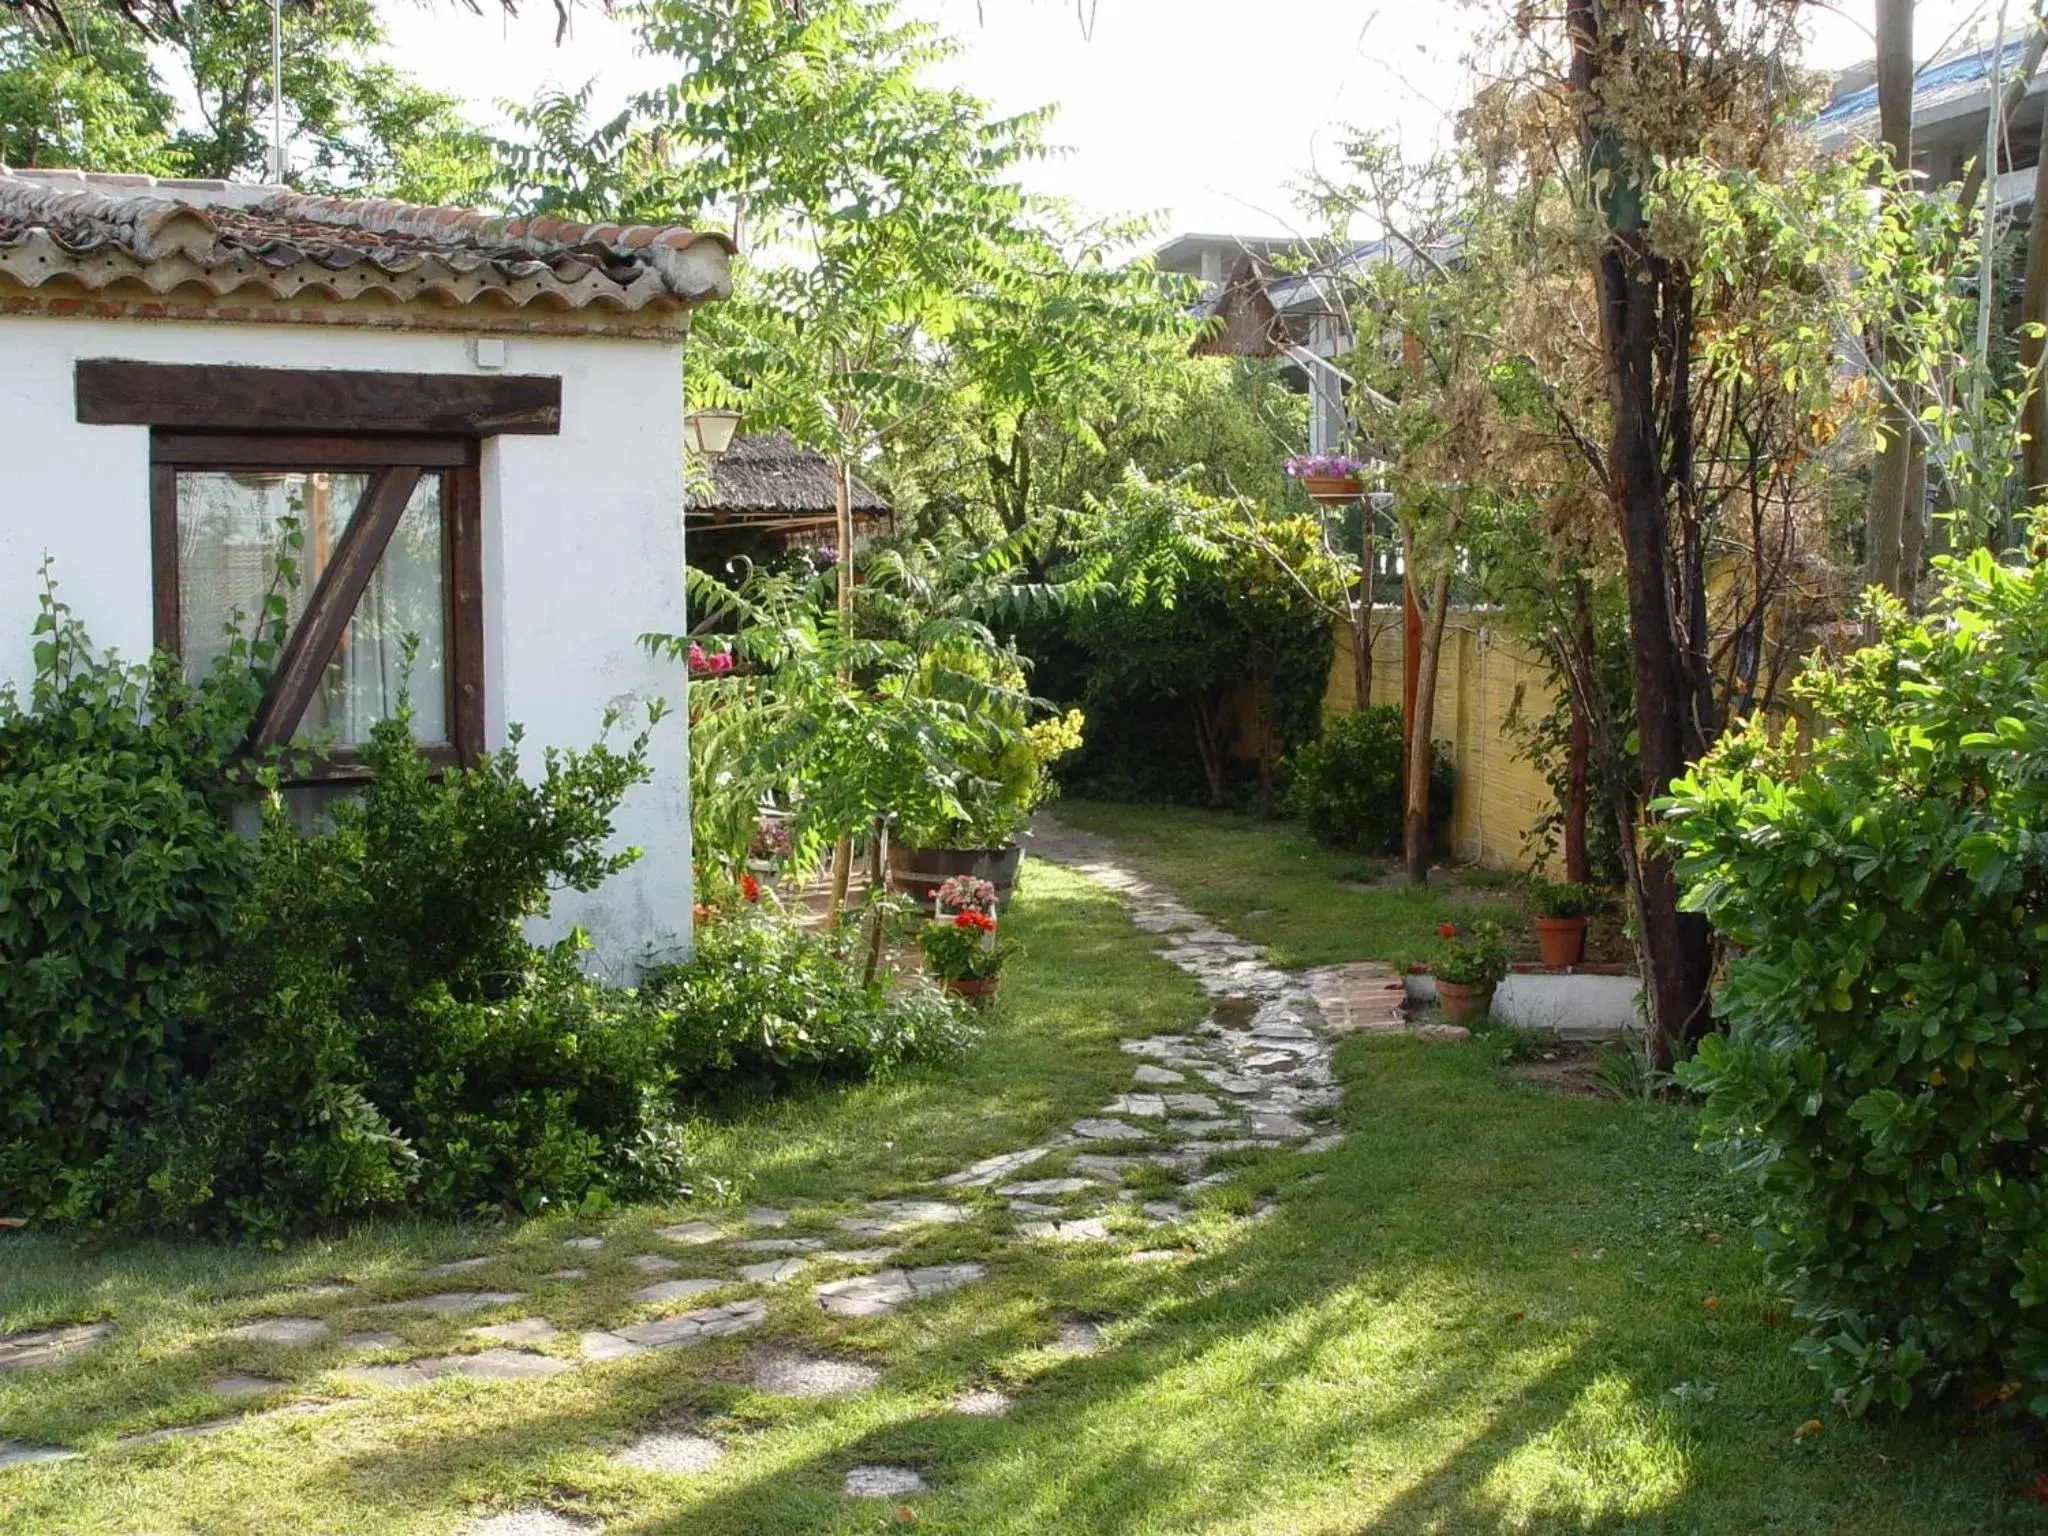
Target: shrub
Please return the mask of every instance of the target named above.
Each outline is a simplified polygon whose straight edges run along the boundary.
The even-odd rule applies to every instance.
[[[373,776],[360,795],[336,804],[328,833],[306,834],[274,802],[266,807],[256,885],[237,913],[234,941],[220,961],[195,979],[191,1007],[207,1020],[206,1055],[166,1111],[153,1187],[163,1220],[267,1235],[398,1205],[446,1214],[588,1204],[647,1177],[621,1150],[663,1143],[670,1072],[666,1020],[631,992],[608,989],[577,972],[577,939],[543,952],[523,939],[520,922],[543,911],[551,884],[589,888],[636,854],[605,851],[618,799],[645,775],[645,735],[627,750],[548,753],[538,782],[523,782],[511,748],[460,771],[432,774],[415,748],[407,706],[374,727],[363,754]]]
[[[2048,569],[2003,566],[1981,554],[1945,565],[1936,615],[1917,622],[1892,604],[1878,611],[1878,644],[1801,683],[1816,718],[1810,756],[1757,727],[1727,740],[1675,788],[1666,808],[1687,902],[1738,947],[1717,1002],[1729,1033],[1706,1038],[1681,1080],[1706,1094],[1704,1130],[1761,1182],[1765,1211],[1760,1227],[1774,1277],[1793,1292],[1809,1331],[1801,1349],[1847,1409],[1983,1387],[2048,1417],[2048,1199],[2048,989],[2048,708],[2038,684],[2048,665]]]
[[[948,920],[933,919],[919,931],[919,946],[929,972],[944,981],[980,981],[998,977],[1004,964],[1016,952],[1015,944],[998,938],[994,919],[979,911],[962,910]]]
[[[1397,706],[1381,705],[1329,719],[1320,738],[1297,749],[1287,760],[1286,809],[1304,821],[1311,835],[1321,842],[1367,854],[1386,854],[1399,851],[1402,841],[1402,714]]]
[[[641,990],[668,1015],[672,1056],[680,1091],[707,1099],[805,1081],[858,1077],[886,1070],[904,1061],[948,1055],[970,1041],[973,1031],[953,1006],[935,993],[907,986],[888,993],[864,979],[860,965],[831,943],[770,914],[749,911],[701,930],[692,961],[650,972]]]
[[[95,651],[81,625],[47,582],[34,628],[35,674],[26,706],[10,685],[0,696],[0,973],[0,1213],[37,1219],[83,1218],[112,1193],[128,1188],[132,1138],[147,1110],[181,1074],[199,1023],[182,1005],[188,974],[220,953],[251,875],[250,849],[227,825],[236,788],[226,771],[261,698],[249,643],[237,643],[199,684],[188,685],[168,657],[137,666]]]

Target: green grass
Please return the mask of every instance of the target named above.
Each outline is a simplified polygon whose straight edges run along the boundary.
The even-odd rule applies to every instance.
[[[1477,889],[1449,871],[1436,871],[1431,888],[1418,889],[1396,884],[1374,889],[1353,889],[1374,871],[1358,856],[1318,845],[1296,823],[1258,820],[1229,811],[1062,800],[1056,808],[1060,819],[1077,828],[1113,836],[1133,864],[1170,887],[1184,902],[1244,937],[1267,946],[1275,963],[1291,969],[1366,959],[1401,965],[1427,958],[1437,941],[1435,929],[1447,919],[1462,928],[1479,919],[1497,920],[1512,934],[1527,925],[1523,905],[1514,892]]]
[[[901,1529],[893,1502],[853,1503],[836,1491],[850,1464],[916,1466],[934,1490],[908,1500],[918,1530],[964,1536],[1537,1532],[1904,1535],[2048,1530],[2044,1512],[2007,1491],[2036,1471],[2036,1437],[1939,1416],[1853,1425],[1827,1411],[1760,1276],[1735,1188],[1693,1150],[1683,1109],[1551,1097],[1511,1078],[1485,1046],[1352,1041],[1339,1054],[1348,1140],[1334,1151],[1246,1160],[1231,1184],[1204,1193],[1171,1263],[1129,1265],[1104,1248],[1043,1252],[1002,1239],[1006,1216],[935,1231],[915,1249],[919,1260],[985,1259],[988,1281],[886,1319],[828,1319],[797,1285],[775,1295],[767,1334],[884,1368],[877,1391],[839,1402],[764,1397],[743,1380],[756,1335],[512,1386],[447,1381],[405,1393],[352,1393],[304,1354],[228,1345],[219,1331],[267,1309],[333,1313],[345,1298],[291,1301],[281,1286],[339,1277],[395,1293],[420,1259],[494,1250],[495,1266],[439,1285],[535,1286],[526,1306],[566,1326],[617,1318],[631,1234],[701,1207],[494,1229],[387,1228],[274,1254],[166,1243],[85,1251],[0,1239],[0,1328],[105,1314],[122,1324],[116,1342],[54,1374],[0,1376],[0,1436],[64,1439],[94,1452],[75,1462],[0,1472],[0,1528],[9,1534],[453,1532],[470,1513],[536,1502],[603,1520],[611,1535],[778,1536]],[[790,1206],[800,1227],[990,1152],[1022,1146],[1129,1083],[1117,1040],[1194,1020],[1201,1004],[1093,887],[1038,864],[1011,916],[1029,946],[986,1042],[964,1062],[845,1092],[819,1093],[701,1136],[702,1164],[738,1197]],[[198,1383],[229,1365],[293,1374],[291,1394],[344,1404],[323,1416],[275,1419],[208,1440],[109,1452],[112,1434],[208,1416]],[[678,1480],[619,1468],[605,1454],[641,1428],[683,1420],[732,1447],[709,1476]],[[588,1289],[540,1285],[571,1230],[611,1232]],[[965,1420],[944,1411],[953,1393],[986,1384],[1014,1395],[1008,1419]],[[1061,1317],[1100,1321],[1103,1352],[1076,1359],[1049,1350]],[[458,1323],[400,1324],[421,1345],[456,1338]]]

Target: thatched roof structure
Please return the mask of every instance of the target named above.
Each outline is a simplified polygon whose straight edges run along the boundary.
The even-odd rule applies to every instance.
[[[692,487],[686,523],[695,528],[748,528],[784,533],[831,529],[837,519],[833,468],[823,455],[798,445],[786,431],[735,438],[728,452],[710,465],[710,483]],[[890,505],[855,476],[851,481],[851,508],[856,521],[873,521],[889,517]]]

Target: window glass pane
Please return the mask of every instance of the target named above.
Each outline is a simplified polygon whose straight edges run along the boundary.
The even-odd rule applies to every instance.
[[[364,474],[197,471],[178,474],[182,654],[188,676],[199,677],[227,649],[229,630],[250,634],[277,579],[285,518],[295,519],[305,535],[298,584],[285,595],[290,622],[297,624],[369,481]],[[340,643],[299,730],[345,746],[363,743],[374,723],[396,710],[405,637],[418,637],[410,680],[416,738],[436,742],[447,740],[442,564],[441,476],[423,475]]]

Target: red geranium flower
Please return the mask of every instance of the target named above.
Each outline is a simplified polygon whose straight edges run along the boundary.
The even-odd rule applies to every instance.
[[[995,920],[983,913],[971,909],[962,911],[955,915],[953,922],[956,928],[977,930],[985,933],[994,931],[996,927]]]
[[[1439,938],[1448,939],[1456,937],[1456,930],[1455,925],[1449,922],[1443,922],[1438,925],[1435,931]]]
[[[759,884],[752,872],[742,872],[740,879],[740,889],[744,899],[750,903],[756,903],[760,900],[761,892]]]

